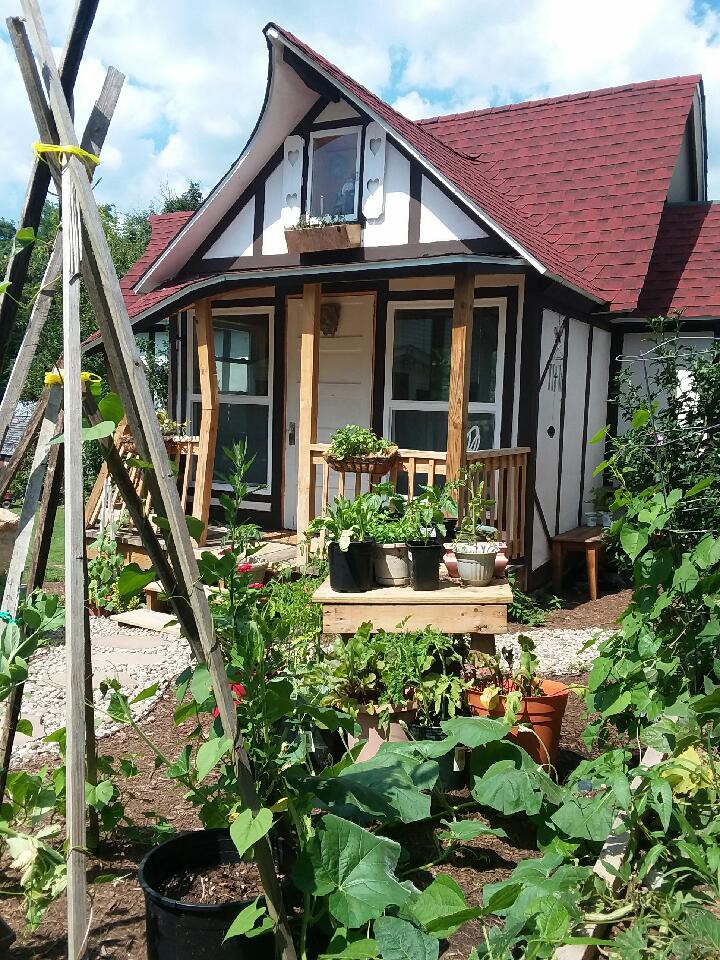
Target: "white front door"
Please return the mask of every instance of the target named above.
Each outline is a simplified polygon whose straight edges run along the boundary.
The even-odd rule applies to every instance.
[[[332,337],[320,334],[319,349],[318,419],[318,442],[327,442],[334,431],[347,424],[370,426],[372,395],[373,344],[374,328],[374,294],[359,294],[322,298],[340,302],[341,308],[338,329]],[[300,320],[302,305],[301,297],[290,297],[287,302],[285,449],[284,456],[284,527],[296,530],[297,486],[297,434],[299,407]],[[337,489],[337,475],[330,475],[330,501]],[[317,470],[316,510],[319,506],[321,477]]]

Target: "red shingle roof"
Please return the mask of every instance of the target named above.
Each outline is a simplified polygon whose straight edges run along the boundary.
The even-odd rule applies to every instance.
[[[136,294],[133,289],[134,286],[194,214],[191,210],[167,214],[154,214],[150,216],[151,238],[143,254],[121,280],[120,285],[130,318],[132,319],[153,305],[163,300],[172,293],[187,285],[187,281],[173,285],[163,287],[145,294]]]
[[[475,157],[487,178],[526,212],[542,220],[546,238],[568,257],[609,303],[612,310],[634,309],[644,280],[699,75],[647,82],[422,121],[418,124],[456,150]]]
[[[720,204],[703,203],[665,207],[663,213],[645,284],[639,298],[637,314],[644,316],[659,316],[675,310],[682,310],[685,317],[720,317]]]

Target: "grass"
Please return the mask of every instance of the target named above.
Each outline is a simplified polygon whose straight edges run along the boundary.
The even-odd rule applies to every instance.
[[[45,581],[50,582],[62,582],[65,578],[64,543],[64,506],[59,506],[57,511],[56,520],[50,546]],[[9,508],[18,515],[20,511],[18,506],[14,504]],[[30,561],[28,556],[28,566]]]

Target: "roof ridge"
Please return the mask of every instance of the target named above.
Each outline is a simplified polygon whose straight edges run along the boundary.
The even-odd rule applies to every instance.
[[[642,81],[551,97],[528,100],[478,109],[438,115],[413,121],[419,126],[425,127],[434,123],[445,121],[504,112],[517,111],[567,102],[597,98],[629,91],[642,90],[692,83],[697,84],[703,79],[699,73]]]

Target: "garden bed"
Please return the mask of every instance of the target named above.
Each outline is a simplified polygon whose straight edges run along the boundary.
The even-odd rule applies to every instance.
[[[102,752],[117,757],[133,756],[141,773],[130,782],[126,806],[128,815],[144,830],[136,843],[126,839],[112,840],[101,845],[91,875],[115,879],[92,886],[92,926],[87,960],[145,960],[145,902],[136,877],[137,866],[150,846],[152,826],[147,811],[170,820],[174,831],[196,829],[200,826],[194,809],[182,800],[182,791],[169,784],[162,772],[155,772],[149,750],[137,734],[126,728],[105,739]],[[480,905],[483,885],[505,879],[519,861],[539,855],[532,847],[532,836],[513,836],[513,817],[502,823],[508,835],[507,841],[487,835],[467,842],[446,864],[411,875],[419,887],[427,884],[435,873],[449,873],[463,889],[470,905]],[[59,960],[66,956],[66,904],[64,896],[50,906],[39,929],[34,934],[26,929],[20,900],[10,899],[2,902],[2,915],[19,937],[9,954],[10,960]],[[565,718],[559,767],[563,776],[572,769],[587,755],[579,735],[586,724],[581,701],[571,695]],[[143,722],[158,747],[172,753],[192,723],[177,728],[172,720],[175,698],[169,691]],[[403,845],[410,848],[414,862],[403,869],[426,864],[433,856],[432,832],[442,829],[437,824],[402,825]],[[453,934],[442,956],[454,960],[467,957],[471,947],[478,942],[482,921],[472,921]],[[467,802],[469,793],[465,790],[449,796],[453,805]],[[580,683],[583,677],[566,677],[568,683]],[[466,817],[480,820],[480,814],[471,811]]]

